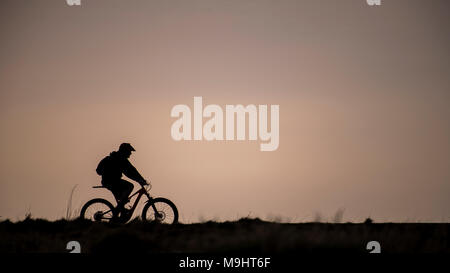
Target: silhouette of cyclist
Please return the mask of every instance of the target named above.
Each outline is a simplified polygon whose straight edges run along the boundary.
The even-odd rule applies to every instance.
[[[133,151],[137,151],[128,143],[122,143],[117,151],[114,151],[100,161],[96,170],[97,173],[103,177],[101,182],[103,186],[112,192],[117,202],[119,209],[123,209],[128,200],[128,198],[134,188],[133,184],[125,180],[121,179],[123,174],[143,186],[148,184],[146,180],[141,176],[134,166],[130,163],[128,159]]]

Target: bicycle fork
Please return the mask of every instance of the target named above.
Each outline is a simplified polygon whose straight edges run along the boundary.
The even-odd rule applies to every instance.
[[[164,216],[163,215],[159,213],[156,207],[154,202],[152,201],[154,200],[147,192],[148,201],[147,199],[146,204],[147,202],[151,202],[151,206],[153,209],[155,213],[155,217],[156,219],[160,219]]]

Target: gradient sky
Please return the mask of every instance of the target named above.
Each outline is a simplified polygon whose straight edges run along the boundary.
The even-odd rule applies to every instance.
[[[370,7],[362,0],[334,1],[302,0],[205,0],[167,1],[81,0],[81,7],[68,7],[64,0],[39,1],[6,0],[0,6],[0,219],[22,220],[29,211],[35,217],[54,219],[64,217],[71,189],[77,184],[72,201],[75,210],[88,200],[97,196],[113,198],[106,190],[91,189],[101,181],[94,171],[98,162],[122,142],[130,142],[137,149],[130,160],[153,185],[153,193],[173,200],[179,208],[182,223],[203,220],[233,220],[246,216],[295,222],[312,221],[320,215],[323,221],[330,221],[338,209],[344,209],[344,221],[363,221],[367,216],[377,221],[449,221],[450,193],[450,34],[449,1],[383,0],[380,7]],[[202,96],[204,104],[257,104],[280,104],[280,146],[275,152],[260,152],[259,141],[209,142],[174,142],[169,133],[174,119],[170,117],[170,108],[180,103],[193,107],[193,96]]]

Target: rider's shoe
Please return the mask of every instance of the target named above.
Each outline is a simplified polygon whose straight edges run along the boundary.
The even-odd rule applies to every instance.
[[[122,206],[117,206],[115,209],[114,215],[112,221],[114,223],[124,223],[128,221],[131,217],[132,211],[131,209],[128,209]]]
[[[126,204],[130,202],[129,201],[128,199],[127,201],[123,202],[122,201],[118,202],[118,204],[116,208],[118,213],[120,213],[122,215],[126,215],[130,213],[131,209],[126,208]]]
[[[122,215],[129,215],[131,213],[131,209],[123,208],[121,212]]]
[[[130,200],[124,201],[119,200],[118,199],[116,208],[120,211],[124,208],[125,208],[125,206],[129,201]]]
[[[120,219],[124,222],[127,222],[131,217],[132,211],[131,209],[123,208],[120,213],[119,218]]]

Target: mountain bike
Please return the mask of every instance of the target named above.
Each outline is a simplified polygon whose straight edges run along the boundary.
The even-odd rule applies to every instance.
[[[143,208],[141,216],[142,220],[147,221],[154,221],[160,223],[173,224],[178,222],[178,210],[173,202],[165,198],[160,197],[154,198],[149,194],[151,187],[150,183],[142,187],[129,197],[127,203],[136,195],[138,196],[130,209],[119,209],[118,207],[114,207],[108,200],[100,198],[96,198],[89,201],[81,208],[80,218],[85,219],[89,219],[98,222],[126,223],[130,220],[142,196],[148,197]],[[93,186],[97,189],[107,187],[101,186]]]

